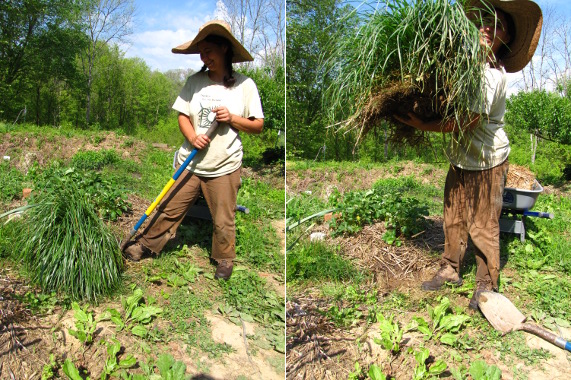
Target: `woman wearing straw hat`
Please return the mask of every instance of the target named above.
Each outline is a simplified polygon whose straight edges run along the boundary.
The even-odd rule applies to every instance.
[[[460,273],[469,235],[475,247],[477,268],[476,273],[476,286],[469,304],[470,308],[477,309],[479,295],[482,290],[498,290],[500,262],[499,229],[499,219],[503,201],[502,197],[508,169],[509,141],[503,128],[506,103],[506,72],[516,72],[524,68],[531,59],[537,46],[542,26],[542,14],[538,4],[528,0],[470,0],[466,5],[467,16],[475,21],[480,31],[480,42],[488,51],[482,100],[474,102],[473,113],[464,118],[464,125],[458,125],[454,117],[445,123],[441,121],[424,122],[413,114],[409,114],[409,119],[395,117],[402,122],[424,131],[449,132],[453,134],[447,153],[451,165],[446,179],[444,197],[444,220],[445,246],[440,269],[431,280],[422,284],[422,290],[438,290],[446,283],[459,285],[463,282]]]
[[[212,257],[217,263],[215,278],[228,279],[231,275],[235,256],[235,213],[237,192],[240,182],[240,172],[243,152],[239,132],[259,134],[262,130],[264,117],[257,88],[252,79],[233,71],[232,63],[253,61],[252,55],[233,37],[227,22],[216,20],[203,25],[194,39],[171,50],[177,54],[199,54],[204,65],[199,73],[190,76],[173,106],[178,113],[179,128],[186,139],[178,153],[178,165],[182,164],[194,147],[200,150],[158,208],[158,212],[135,244],[125,248],[125,257],[136,262],[143,256],[152,252],[159,253],[176,230],[202,190],[213,218]],[[211,138],[204,134],[215,118],[220,124]]]

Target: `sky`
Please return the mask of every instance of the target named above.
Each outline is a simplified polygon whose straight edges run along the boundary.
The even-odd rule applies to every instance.
[[[189,55],[175,54],[171,53],[172,48],[190,40],[198,33],[199,27],[208,21],[216,18],[216,1],[207,0],[203,1],[147,0],[135,0],[136,9],[132,35],[128,44],[124,44],[120,47],[128,58],[138,57],[143,59],[151,69],[164,72],[170,69],[186,69],[190,68],[197,71],[203,66],[198,55]]]
[[[183,1],[167,0],[135,0],[136,12],[133,33],[130,38],[130,44],[122,46],[122,50],[125,51],[126,57],[140,57],[154,70],[164,71],[180,68],[198,70],[203,66],[197,55],[184,55],[171,53],[172,48],[190,40],[196,35],[200,26],[208,21],[219,17],[220,11],[216,0],[206,0],[202,1],[192,0]],[[567,0],[535,0],[545,12],[551,8],[558,14],[571,21],[571,2]],[[521,78],[521,73],[508,74],[509,95],[518,91],[518,82]]]

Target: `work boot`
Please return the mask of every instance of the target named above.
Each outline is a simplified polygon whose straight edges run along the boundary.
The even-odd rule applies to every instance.
[[[473,295],[469,303],[469,308],[474,310],[478,310],[478,302],[481,292],[486,291],[492,291],[493,289],[491,282],[485,281],[477,281],[476,286],[474,290]]]
[[[232,273],[233,269],[233,261],[231,260],[219,260],[215,274],[215,278],[219,279],[228,280],[230,277]]]
[[[140,243],[136,243],[127,247],[123,252],[123,257],[131,261],[137,262],[140,261],[144,254],[145,255],[150,255],[151,251],[146,247]]]
[[[447,263],[443,263],[438,271],[431,280],[423,282],[420,289],[427,291],[431,291],[440,289],[445,283],[449,283],[455,285],[462,285],[462,280],[459,275],[456,271],[451,265]]]

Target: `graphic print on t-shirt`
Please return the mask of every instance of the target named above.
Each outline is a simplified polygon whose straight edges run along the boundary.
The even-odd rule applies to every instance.
[[[217,107],[204,107],[201,103],[200,106],[201,108],[198,114],[199,120],[199,127],[203,127],[208,128],[211,124],[215,117],[215,113],[212,112],[212,108],[213,109]]]

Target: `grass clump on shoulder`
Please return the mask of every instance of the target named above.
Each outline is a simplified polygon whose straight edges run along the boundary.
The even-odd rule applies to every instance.
[[[40,286],[44,292],[56,291],[64,293],[72,299],[96,301],[102,296],[109,294],[120,284],[123,263],[117,240],[112,231],[99,214],[93,201],[93,197],[87,196],[81,180],[82,174],[70,169],[56,169],[36,179],[35,187],[26,210],[20,221],[14,221],[10,239],[14,245],[14,256],[24,264],[32,281]]]
[[[386,0],[370,4],[370,9],[353,15],[356,25],[354,29],[346,28],[333,39],[327,50],[322,65],[327,78],[331,78],[325,87],[324,108],[329,110],[330,121],[350,130],[359,130],[359,140],[372,128],[379,127],[385,122],[390,122],[393,142],[413,144],[422,142],[422,134],[413,128],[400,123],[392,116],[396,114],[405,117],[411,112],[426,121],[442,118],[457,118],[468,113],[470,106],[480,94],[486,53],[480,48],[478,29],[466,16],[462,0],[429,0],[412,2],[405,0]]]

